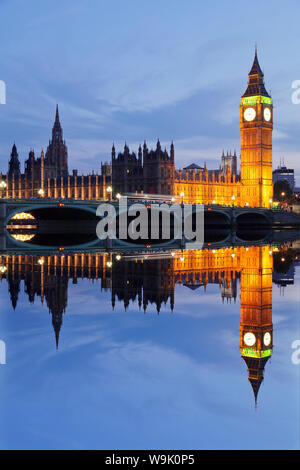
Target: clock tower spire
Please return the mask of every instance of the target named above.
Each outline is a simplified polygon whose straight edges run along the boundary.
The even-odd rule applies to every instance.
[[[272,201],[273,194],[272,175],[272,141],[273,119],[273,107],[271,97],[265,87],[264,80],[264,76],[259,63],[257,53],[257,48],[255,48],[255,54],[253,64],[248,75],[248,84],[245,93],[241,96],[240,109],[241,154],[241,204],[256,207],[269,207]]]

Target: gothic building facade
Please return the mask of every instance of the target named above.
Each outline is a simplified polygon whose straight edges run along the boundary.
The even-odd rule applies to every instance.
[[[68,168],[68,151],[66,143],[63,137],[63,131],[60,122],[58,106],[57,105],[55,119],[52,131],[52,139],[50,140],[45,155],[42,149],[40,156],[36,158],[34,151],[30,150],[28,158],[25,162],[24,172],[21,172],[21,167],[18,153],[16,145],[13,145],[10,157],[8,171],[5,175],[0,172],[0,179],[6,181],[6,187],[3,194],[5,197],[20,198],[42,197],[53,198],[96,199],[107,198],[107,188],[111,186],[111,166],[106,163],[101,165],[101,170],[99,174],[93,172],[87,175],[78,175],[78,171],[74,169],[70,175]]]
[[[156,150],[149,151],[145,142],[143,148],[139,147],[137,157],[125,144],[124,151],[116,156],[115,147],[112,148],[112,180],[114,193],[141,192],[148,194],[156,194],[171,195],[182,199],[187,203],[213,204],[261,207],[271,207],[273,194],[272,177],[272,149],[273,107],[271,98],[264,85],[264,75],[259,64],[256,49],[254,61],[248,76],[248,85],[240,100],[241,164],[241,172],[237,172],[237,154],[223,152],[219,168],[215,170],[208,170],[205,163],[203,167],[194,163],[181,170],[175,169],[175,154],[173,142],[169,152],[162,150],[158,140]]]
[[[271,207],[273,194],[272,175],[272,149],[273,107],[271,98],[264,85],[264,76],[258,61],[256,50],[254,61],[248,76],[247,88],[240,101],[240,125],[241,139],[240,174],[237,169],[237,154],[223,152],[219,168],[215,170],[208,170],[205,163],[202,167],[194,163],[182,169],[175,169],[175,153],[173,141],[169,151],[162,149],[159,139],[155,150],[149,150],[146,143],[138,148],[138,153],[131,152],[125,142],[124,152],[117,153],[113,144],[111,155],[111,164],[101,165],[101,174],[78,175],[77,169],[70,175],[68,169],[68,150],[65,142],[57,108],[51,139],[45,154],[43,153],[36,159],[32,149],[25,163],[25,172],[21,173],[17,149],[15,143],[12,149],[7,175],[0,175],[7,182],[4,197],[37,197],[87,199],[109,199],[112,191],[114,196],[118,194],[137,193],[167,195],[179,198],[188,203],[232,205],[260,207]]]

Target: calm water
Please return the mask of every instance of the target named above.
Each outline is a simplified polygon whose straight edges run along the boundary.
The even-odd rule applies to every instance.
[[[300,448],[299,384],[300,366],[292,363],[292,342],[300,337],[299,281],[299,241],[290,244],[211,249],[194,252],[165,252],[159,259],[148,256],[97,254],[57,254],[50,256],[8,255],[1,258],[0,292],[1,312],[1,338],[6,344],[6,365],[0,365],[1,395],[1,448],[6,449],[187,449],[269,448],[296,449]],[[257,339],[254,346],[244,347],[244,333],[253,330]],[[263,335],[270,331],[273,344],[263,347]],[[264,356],[259,359],[252,354]]]

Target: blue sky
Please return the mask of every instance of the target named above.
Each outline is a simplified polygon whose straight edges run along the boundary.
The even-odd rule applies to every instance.
[[[100,169],[100,162],[109,159],[112,140],[120,151],[126,140],[134,150],[145,139],[153,146],[158,138],[167,146],[174,139],[177,167],[190,162],[207,163],[210,168],[217,167],[222,149],[239,149],[239,99],[246,86],[248,73],[253,60],[255,42],[258,43],[259,60],[265,73],[266,88],[271,91],[274,102],[274,122],[273,157],[274,167],[284,156],[286,164],[296,169],[299,186],[300,168],[299,158],[300,140],[300,105],[291,104],[292,82],[300,78],[300,58],[298,49],[300,5],[298,1],[251,1],[217,0],[213,3],[190,0],[186,2],[172,0],[135,1],[63,0],[59,2],[30,0],[0,0],[0,79],[5,81],[7,88],[7,105],[0,105],[0,166],[5,172],[11,147],[15,139],[23,163],[31,146],[38,152],[47,146],[53,122],[56,102],[60,107],[61,120],[69,150],[69,166],[84,172]]]

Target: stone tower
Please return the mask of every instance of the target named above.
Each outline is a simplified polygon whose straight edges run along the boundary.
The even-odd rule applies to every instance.
[[[12,150],[9,162],[9,166],[8,175],[11,180],[14,176],[15,180],[21,174],[20,169],[20,163],[17,151],[16,145],[14,144],[12,148]]]
[[[44,164],[44,176],[46,180],[49,178],[57,178],[61,177],[68,176],[68,155],[66,143],[63,139],[63,133],[62,128],[60,123],[58,107],[57,105],[56,110],[56,115],[54,125],[52,131],[52,140],[50,141],[46,152]]]
[[[257,54],[256,50],[253,64],[249,74],[248,86],[241,99],[240,106],[241,157],[241,205],[247,205],[255,207],[267,207],[271,204],[273,195],[272,176],[272,141],[273,119],[273,107],[271,98],[265,88],[264,81],[264,75],[259,64]]]

